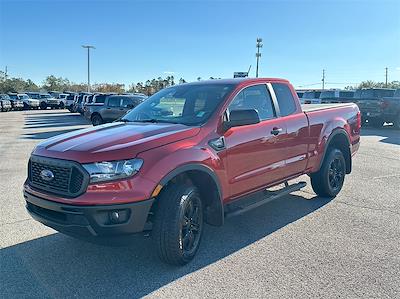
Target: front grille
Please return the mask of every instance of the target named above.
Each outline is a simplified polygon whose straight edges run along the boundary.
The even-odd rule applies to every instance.
[[[86,189],[89,179],[87,174],[78,163],[71,161],[50,158],[46,158],[37,156],[32,156],[29,162],[28,178],[31,185],[36,188],[51,193],[68,197],[75,197],[83,193]],[[53,178],[47,179],[42,174],[43,171],[51,172]]]

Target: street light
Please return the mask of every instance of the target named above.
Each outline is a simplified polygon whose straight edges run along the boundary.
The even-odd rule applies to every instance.
[[[257,51],[256,56],[257,60],[256,71],[256,78],[258,78],[259,61],[260,56],[261,58],[260,47],[261,49],[263,45],[262,42],[262,38],[257,38],[257,44],[256,42]]]
[[[88,78],[87,87],[87,91],[90,92],[90,49],[95,49],[95,47],[90,45],[82,45],[82,47],[87,49],[87,62]]]

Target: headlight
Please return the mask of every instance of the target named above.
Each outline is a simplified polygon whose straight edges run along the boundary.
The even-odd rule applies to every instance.
[[[101,182],[107,181],[127,178],[132,176],[136,174],[140,169],[143,164],[143,160],[139,159],[130,159],[132,160],[127,160],[104,162],[99,162],[81,165],[87,170],[90,175],[90,183]]]

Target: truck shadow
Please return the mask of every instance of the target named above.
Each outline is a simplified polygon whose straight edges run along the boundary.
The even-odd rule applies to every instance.
[[[379,142],[392,144],[399,145],[400,145],[400,130],[394,128],[390,126],[385,126],[379,129],[375,128],[363,127],[361,130],[361,136],[375,136],[383,138],[379,140]]]
[[[45,139],[74,130],[87,127],[92,124],[79,114],[75,113],[71,113],[68,111],[53,112],[49,111],[49,112],[36,113],[32,112],[26,114],[25,117],[24,133],[22,137],[24,139]],[[58,128],[62,128],[62,130],[55,130]]]
[[[5,298],[20,296],[39,297],[76,297],[87,298],[110,297],[121,297],[138,298],[148,294],[176,280],[200,269],[208,266],[234,253],[319,209],[330,202],[330,199],[315,197],[311,200],[306,200],[301,196],[291,195],[269,203],[257,209],[240,216],[228,219],[223,227],[206,227],[201,247],[195,259],[185,267],[174,267],[164,264],[159,261],[149,238],[141,238],[133,245],[126,247],[105,247],[87,243],[73,239],[58,233],[9,247],[0,250],[2,285],[0,289],[0,297]]]
[[[66,112],[62,113],[38,114],[26,115],[25,120],[25,124],[24,129],[46,128],[61,127],[73,126],[82,125],[88,125],[90,124],[82,115],[75,113]]]

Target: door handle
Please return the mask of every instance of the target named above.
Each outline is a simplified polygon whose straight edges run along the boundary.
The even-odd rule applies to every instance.
[[[271,130],[271,134],[275,135],[275,136],[281,133],[282,132],[282,128],[279,128],[275,127]]]

